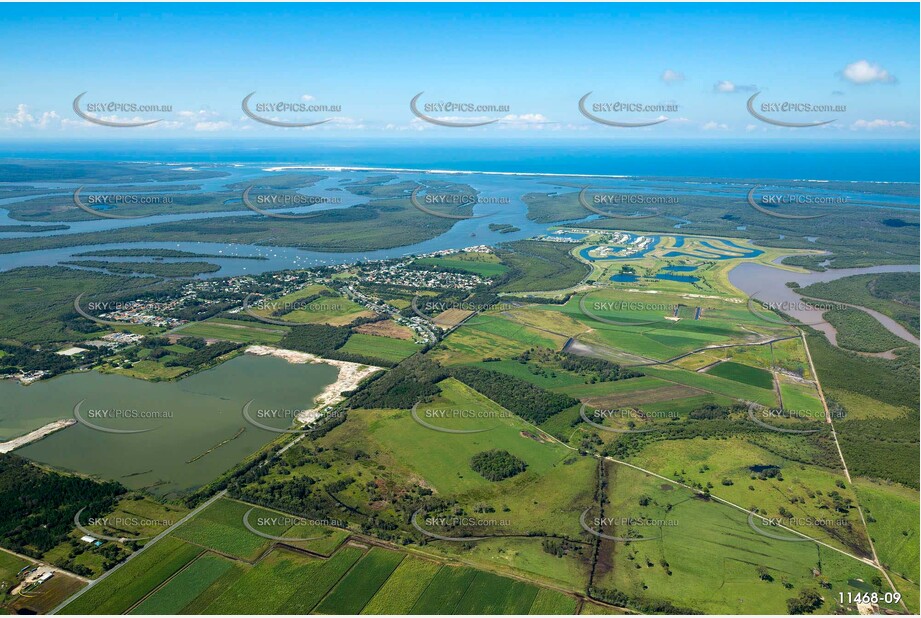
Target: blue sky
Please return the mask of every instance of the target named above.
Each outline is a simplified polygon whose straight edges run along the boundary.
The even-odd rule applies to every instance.
[[[308,4],[79,4],[5,5],[0,18],[0,139],[46,138],[280,137],[300,137],[311,133],[327,137],[434,136],[570,136],[654,139],[744,137],[826,139],[919,138],[919,16],[917,4],[868,4],[408,4],[390,5]],[[259,113],[273,121],[330,121],[311,128],[281,128],[254,121],[242,114],[241,99],[255,90],[252,104],[273,102],[341,106],[341,112]],[[424,90],[420,105],[447,101],[508,107],[494,113],[426,112],[432,119],[465,123],[498,119],[497,123],[477,128],[445,128],[412,115],[409,100]],[[170,105],[171,112],[86,112],[91,116],[119,122],[161,121],[141,128],[110,128],[83,120],[72,110],[73,99],[84,91],[83,111],[89,102]],[[834,106],[835,112],[800,113],[768,110],[762,115],[789,122],[835,121],[818,128],[786,128],[758,120],[746,111],[746,100],[758,91],[757,104],[790,102]],[[578,109],[579,98],[592,91],[586,105],[619,102],[668,108],[665,112],[596,111],[594,116],[620,122],[668,120],[642,128],[617,128],[587,119]]]

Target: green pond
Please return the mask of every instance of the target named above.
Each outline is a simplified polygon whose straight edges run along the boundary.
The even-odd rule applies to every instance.
[[[74,406],[83,401],[78,411],[82,419],[96,426],[119,431],[145,429],[144,433],[111,433],[94,429],[80,422],[15,451],[18,455],[62,469],[115,480],[132,489],[144,488],[160,496],[173,497],[204,485],[276,437],[277,433],[258,428],[244,419],[243,406],[251,400],[250,417],[267,426],[283,428],[291,425],[293,411],[312,407],[314,398],[337,378],[337,369],[325,364],[291,364],[279,358],[241,355],[212,369],[176,382],[153,383],[127,377],[93,372],[66,375],[24,387],[11,381],[0,381],[0,439],[10,439],[57,419],[74,418]]]

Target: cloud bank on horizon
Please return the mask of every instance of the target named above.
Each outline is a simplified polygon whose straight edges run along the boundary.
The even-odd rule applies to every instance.
[[[2,64],[6,87],[0,94],[0,137],[128,137],[353,135],[547,135],[647,137],[741,136],[849,138],[865,136],[917,139],[919,110],[918,13],[909,5],[725,5],[705,11],[693,5],[468,5],[363,6],[360,15],[349,5],[227,5],[219,16],[197,5],[170,6],[168,11],[141,4],[116,7],[101,4],[57,7],[53,15],[40,7],[16,6],[0,17],[0,31],[7,43]],[[739,36],[746,24],[757,37]],[[43,53],[29,52],[42,41]]]

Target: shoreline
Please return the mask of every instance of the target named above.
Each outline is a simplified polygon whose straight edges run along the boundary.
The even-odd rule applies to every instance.
[[[795,272],[775,263],[769,264],[750,262],[735,264],[727,273],[727,279],[732,286],[744,295],[751,297],[762,293],[761,300],[777,304],[788,303],[792,308],[810,299],[800,293],[801,289],[811,284],[835,281],[846,277],[873,274],[896,273],[915,273],[921,269],[918,264],[906,264],[884,265],[815,271]],[[906,346],[918,344],[918,338],[891,317],[867,307],[845,303],[840,303],[868,314],[879,322],[881,326],[895,336],[905,341]],[[826,311],[822,311],[820,321],[809,325],[813,328],[823,333],[835,348],[846,350],[837,345],[837,330],[823,318]],[[809,311],[790,310],[790,316],[797,320],[809,320]],[[757,268],[764,269],[762,278],[749,271]],[[864,355],[884,355],[893,351],[889,350],[879,353],[856,353]],[[795,288],[786,287],[786,283],[791,281],[796,283],[801,287]],[[760,290],[754,288],[751,281],[761,281]],[[773,282],[764,280],[773,277]],[[811,299],[818,302],[823,299]]]
[[[308,353],[261,345],[251,345],[245,349],[244,353],[260,356],[274,356],[293,364],[326,364],[337,368],[338,372],[336,380],[327,386],[315,397],[311,408],[301,411],[297,416],[298,422],[309,423],[320,417],[323,409],[344,400],[343,392],[352,390],[363,380],[374,373],[384,369],[376,366],[324,358]]]
[[[337,165],[310,165],[288,164],[260,168],[265,172],[279,172],[300,170],[334,172],[378,172],[458,175],[486,175],[520,177],[583,178],[626,179],[630,180],[661,179],[661,176],[647,175],[578,174],[574,173],[524,172],[485,171],[481,170],[458,170],[388,167]],[[918,184],[913,181],[849,180],[815,179],[798,178],[792,179],[771,179],[771,180],[794,182],[826,184],[838,182],[856,184]],[[701,179],[710,177],[690,176],[680,176],[673,179],[685,180],[691,178],[699,183]],[[746,184],[744,178],[727,178],[711,177],[715,179],[733,181]],[[250,165],[228,163],[225,165]],[[257,166],[261,164],[255,163],[251,165]]]
[[[24,435],[0,443],[0,454],[9,453],[17,449],[40,440],[56,432],[64,429],[77,423],[76,419],[61,419],[49,423]]]

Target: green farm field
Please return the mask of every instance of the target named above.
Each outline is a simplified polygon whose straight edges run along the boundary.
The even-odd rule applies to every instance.
[[[195,336],[207,339],[216,339],[248,344],[275,344],[281,341],[287,331],[286,327],[260,323],[216,318],[202,322],[198,322],[185,325],[175,332],[183,336]]]
[[[390,577],[404,558],[403,554],[378,548],[372,548],[349,572],[320,604],[315,610],[320,614],[358,614]]]
[[[450,566],[430,558],[425,559],[394,550],[348,543],[323,560],[287,548],[275,548],[253,564],[197,548],[169,536],[150,549],[150,557],[136,559],[140,566],[125,567],[91,591],[65,608],[65,613],[84,613],[177,614],[258,614],[263,613],[306,614],[488,613],[575,613],[578,599],[549,589],[472,568]],[[130,581],[131,598],[122,595]]]
[[[177,378],[190,371],[189,367],[177,366],[168,367],[162,363],[163,358],[156,361],[152,360],[141,360],[134,363],[131,367],[105,368],[102,372],[109,373],[114,373],[140,379],[151,380],[168,380]]]
[[[414,605],[409,613],[418,615],[433,614],[453,614],[456,607],[467,591],[476,576],[476,570],[468,567],[443,566],[431,581]]]
[[[464,615],[487,614],[527,614],[537,595],[538,587],[523,582],[501,577],[487,572],[480,571],[476,575],[462,598],[454,609],[455,613]]]
[[[552,333],[544,332],[493,313],[487,313],[478,316],[455,331],[439,345],[433,355],[445,364],[472,363],[480,362],[483,358],[492,357],[510,358],[535,346],[558,350],[566,343],[567,337]]]
[[[858,514],[852,506],[856,501],[855,491],[844,482],[843,472],[787,459],[769,450],[738,438],[720,439],[717,448],[713,449],[711,441],[698,438],[691,440],[672,440],[652,443],[629,461],[643,468],[692,486],[710,487],[712,494],[748,508],[756,507],[759,513],[789,521],[789,527],[845,551],[866,556],[869,545]],[[761,478],[760,471],[774,468],[779,471],[779,476]],[[800,448],[802,456],[810,453],[806,441]],[[776,439],[789,443],[791,438],[781,436]],[[814,522],[828,522],[821,525]]]
[[[257,305],[250,310],[253,314],[270,319],[299,324],[327,324],[335,326],[348,324],[357,318],[374,315],[358,304],[339,295],[327,286],[314,284],[306,286],[298,291],[282,296],[276,299],[265,301],[266,307]],[[323,294],[306,305],[285,312],[279,316],[273,315],[274,308],[278,308],[284,310],[295,307],[297,302],[319,294]]]
[[[531,426],[460,382],[451,378],[440,383],[441,395],[432,402],[418,407],[417,414],[425,420],[429,410],[472,410],[478,417],[429,418],[426,422],[439,427],[458,430],[485,430],[478,433],[460,434],[445,433],[424,426],[413,420],[409,411],[379,411],[368,417],[370,436],[398,459],[404,462],[440,491],[452,494],[490,487],[492,483],[482,478],[469,467],[469,459],[477,453],[492,449],[506,450],[528,463],[528,469],[520,478],[536,477],[567,457],[566,449],[558,445],[523,436],[521,432],[534,431]],[[499,484],[516,483],[516,478]]]
[[[230,560],[211,554],[204,554],[194,561],[165,584],[133,608],[129,613],[143,615],[179,614],[194,600],[198,597],[215,582],[233,568],[234,564]]]
[[[416,602],[442,567],[439,563],[408,556],[402,560],[397,568],[362,609],[361,614],[408,614]]]
[[[359,333],[353,333],[339,350],[372,358],[379,358],[387,361],[398,362],[418,352],[420,347],[412,341]]]
[[[212,504],[192,520],[184,524],[172,533],[175,537],[206,548],[244,560],[250,561],[254,560],[269,547],[270,541],[251,532],[244,526],[243,517],[254,507],[228,499],[222,499]],[[268,523],[257,527],[266,534],[280,536],[292,525],[279,515],[263,509],[255,508],[249,518],[255,528],[260,517]]]
[[[788,410],[796,410],[798,414],[805,418],[821,420],[825,418],[825,412],[820,398],[816,389],[813,385],[808,385],[792,382],[785,379],[780,379],[780,386],[781,394],[783,401],[783,407]]]
[[[579,526],[578,519],[581,512],[591,504],[591,496],[587,495],[580,500],[579,508],[568,512],[560,509],[556,513],[556,523],[565,529],[567,537],[574,540],[570,550],[561,556],[547,552],[544,548],[545,539],[536,536],[532,538],[506,537],[483,540],[466,549],[456,543],[442,543],[434,544],[445,556],[461,560],[468,560],[478,565],[487,565],[499,574],[512,574],[525,577],[530,582],[578,592],[584,591],[590,580],[590,558],[593,547],[592,541]],[[543,507],[545,500],[538,500],[536,507]]]
[[[175,538],[167,537],[144,551],[133,560],[105,579],[103,583],[90,589],[81,596],[64,607],[60,613],[65,614],[121,614],[128,610],[158,586],[201,554],[205,550]]]
[[[9,598],[8,591],[17,580],[17,574],[31,563],[17,556],[0,549],[0,582],[4,582],[0,590],[0,607],[6,604]]]
[[[914,611],[918,611],[919,553],[919,505],[917,493],[896,484],[879,482],[861,478],[856,481],[856,493],[862,504],[868,521],[868,527],[882,561],[892,573],[901,577],[896,582],[897,587],[907,598],[911,598],[915,603],[909,605]]]
[[[772,388],[773,382],[770,372],[754,367],[731,361],[727,361],[714,366],[708,370],[709,374],[721,377],[764,389],[768,389]]]
[[[635,603],[667,602],[677,609],[691,607],[714,613],[787,613],[786,600],[803,589],[821,589],[824,600],[822,612],[835,612],[839,592],[871,590],[869,582],[879,571],[857,559],[814,543],[774,539],[750,527],[744,512],[723,504],[697,498],[689,491],[623,466],[615,466],[611,472],[610,503],[606,516],[636,521],[671,522],[654,526],[634,526],[641,536],[656,538],[653,542],[602,543],[601,574],[594,584],[604,589],[617,589],[636,599]],[[819,570],[823,582],[828,582],[828,590],[818,587],[813,569]]]
[[[301,613],[292,607],[311,600],[316,601],[316,597],[310,599],[309,595],[301,592],[303,588],[316,585],[324,579],[319,571],[329,568],[336,571],[334,575],[337,579],[342,573],[334,568],[348,563],[347,558],[357,557],[348,552],[343,555],[343,559],[335,562],[331,567],[328,562],[324,562],[289,551],[277,550],[267,555],[254,566],[248,569],[206,607],[203,613],[215,614],[224,613],[252,614],[281,613]]]
[[[642,366],[643,373],[668,381],[704,391],[740,400],[755,402],[767,406],[776,406],[778,403],[776,395],[773,389],[765,389],[718,376],[684,370],[673,366],[666,365]]]
[[[536,615],[571,615],[575,614],[579,602],[573,598],[550,589],[541,589],[538,593],[533,602],[530,609],[529,614]]]

